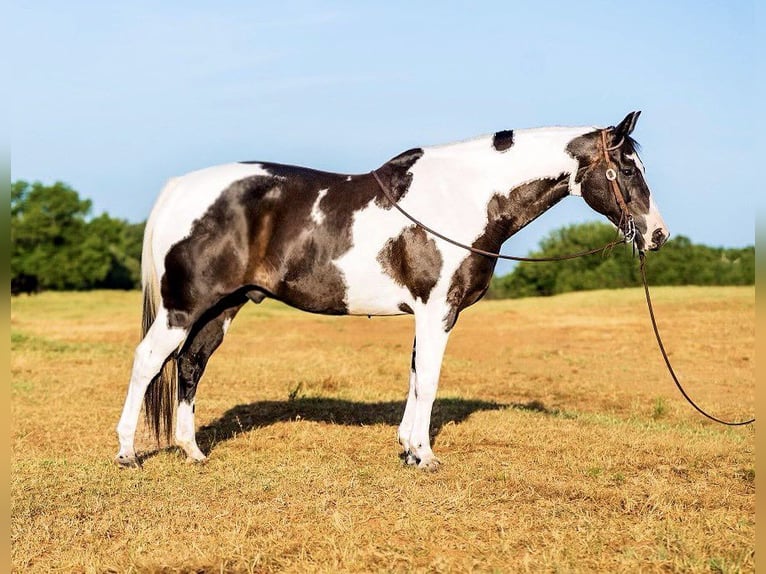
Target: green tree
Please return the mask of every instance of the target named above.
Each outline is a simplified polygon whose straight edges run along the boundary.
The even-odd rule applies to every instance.
[[[93,272],[90,276],[96,278],[91,287],[128,289],[138,287],[140,283],[140,266],[141,248],[144,224],[132,224],[122,220],[113,219],[105,214],[90,221],[87,226],[86,233],[87,240],[84,244],[82,253],[84,261],[91,261],[95,267]]]
[[[521,297],[539,295],[543,296],[579,290],[626,287],[640,285],[640,279],[637,258],[628,246],[617,246],[604,256],[594,255],[558,262],[521,262],[509,275],[493,278],[488,296],[496,298]],[[652,285],[741,285],[754,283],[755,247],[736,249],[716,248],[694,244],[685,236],[678,236],[670,240],[659,252],[648,254],[649,278]],[[592,222],[565,227],[554,231],[541,241],[539,250],[529,255],[533,257],[554,256],[581,251],[605,244],[614,239],[616,230],[606,223]]]
[[[12,184],[11,209],[11,235],[12,247],[11,262],[12,274],[24,273],[37,276],[42,287],[63,289],[78,287],[81,283],[81,270],[75,265],[77,248],[84,238],[85,219],[91,209],[91,201],[79,199],[78,193],[62,182],[57,182],[48,187],[38,182],[30,184],[25,181],[17,181]]]
[[[76,191],[61,181],[48,186],[38,182],[17,181],[12,183],[11,208],[11,276],[22,274],[37,276],[41,287],[51,289],[85,289],[97,287],[126,288],[136,287],[140,279],[140,246],[143,224],[133,224],[112,218],[105,214],[89,219],[92,206],[91,200],[81,199]]]

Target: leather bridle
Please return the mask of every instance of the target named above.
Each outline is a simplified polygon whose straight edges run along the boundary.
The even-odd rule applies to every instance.
[[[447,242],[476,254],[492,258],[519,261],[534,262],[567,260],[599,252],[606,253],[614,246],[623,243],[630,243],[635,247],[634,240],[637,232],[635,223],[627,205],[630,201],[630,195],[626,201],[617,182],[617,173],[609,153],[619,148],[624,143],[622,139],[612,147],[607,146],[607,128],[600,131],[600,146],[606,166],[605,174],[620,210],[620,217],[618,226],[624,237],[622,241],[615,240],[599,248],[568,255],[539,258],[530,258],[506,255],[487,251],[456,241],[427,226],[404,210],[394,198],[375,170],[371,173],[389,203],[417,226]],[[647,304],[656,340],[668,370],[675,384],[685,399],[700,413],[712,421],[730,426],[740,426],[755,423],[755,418],[737,422],[725,421],[711,415],[697,405],[685,391],[673,369],[661,338],[654,313],[645,272],[645,255],[643,251],[639,251],[641,275],[644,287]],[[594,169],[592,164],[586,170]]]
[[[606,166],[605,176],[608,181],[620,211],[620,217],[618,226],[623,233],[626,243],[633,243],[637,232],[633,217],[630,212],[627,204],[630,200],[626,201],[621,191],[617,182],[617,172],[610,156],[609,152],[619,148],[622,143],[622,139],[614,146],[608,148],[607,141],[607,135],[608,129],[605,129],[600,132],[601,148]]]

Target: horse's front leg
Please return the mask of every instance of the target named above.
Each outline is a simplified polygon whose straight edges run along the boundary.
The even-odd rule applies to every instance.
[[[411,358],[411,365],[409,381],[409,388],[407,401],[403,417],[398,429],[398,440],[403,450],[401,455],[405,463],[411,465],[417,464],[417,461],[411,453],[410,442],[410,436],[412,431],[414,419],[416,398],[415,392],[417,376],[415,363],[416,355],[416,346],[417,338],[413,342],[413,346]]]
[[[442,306],[433,306],[416,313],[416,336],[414,368],[415,375],[412,395],[414,395],[414,407],[412,411],[412,425],[408,441],[407,462],[417,463],[419,468],[427,470],[436,470],[440,463],[431,450],[429,431],[432,407],[437,391],[442,361],[449,334],[446,330],[443,321],[444,314]],[[408,414],[405,409],[405,419]]]

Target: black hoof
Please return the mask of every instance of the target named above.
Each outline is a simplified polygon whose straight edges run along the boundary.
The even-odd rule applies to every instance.
[[[127,469],[138,469],[142,468],[140,460],[135,456],[130,457],[119,455],[113,460],[120,468]]]
[[[404,465],[411,466],[416,466],[420,462],[410,451],[406,451],[400,453],[399,457],[402,461]]]

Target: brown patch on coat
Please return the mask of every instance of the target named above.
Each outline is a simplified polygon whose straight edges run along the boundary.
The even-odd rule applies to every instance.
[[[568,194],[568,173],[556,179],[544,178],[525,183],[512,189],[508,194],[495,194],[487,204],[487,224],[483,234],[471,245],[476,248],[498,253],[504,241],[517,232],[561,200]],[[453,274],[447,296],[447,301],[451,309],[444,318],[445,330],[450,331],[454,326],[461,310],[481,300],[487,290],[498,259],[471,253],[462,262]]]
[[[412,173],[409,171],[412,167],[422,156],[424,152],[421,148],[413,148],[398,155],[390,160],[376,171],[383,182],[387,185],[392,199],[397,202],[403,198],[409,189],[412,181]],[[387,198],[382,193],[377,196],[375,201],[377,206],[386,209],[390,209],[393,207]]]
[[[203,215],[193,223],[190,234],[171,247],[165,257],[165,273],[161,279],[161,292],[171,326],[189,328],[210,308],[223,298],[240,289],[264,294],[306,311],[328,314],[346,314],[346,287],[344,275],[333,262],[353,247],[352,227],[355,213],[375,201],[378,206],[388,209],[392,207],[371,174],[350,176],[294,166],[262,162],[258,162],[269,174],[244,178],[224,189]],[[413,179],[409,170],[423,154],[422,149],[412,149],[395,157],[377,170],[397,200],[405,195]],[[315,222],[310,213],[321,189],[326,191],[318,206],[324,216],[321,223]],[[422,281],[416,284],[419,291],[423,289]]]
[[[428,236],[427,232],[421,228],[413,225],[404,229],[397,237],[388,240],[379,253],[377,259],[384,271],[398,284],[407,288],[413,297],[427,303],[430,295],[440,276],[443,260],[434,240]]]

